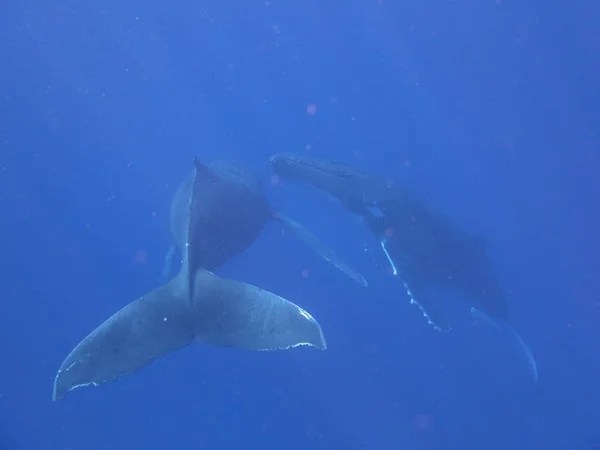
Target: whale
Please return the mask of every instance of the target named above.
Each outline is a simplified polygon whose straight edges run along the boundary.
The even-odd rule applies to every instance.
[[[178,251],[182,254],[182,263],[192,276],[188,277],[190,284],[190,298],[193,298],[193,275],[199,267],[215,272],[226,262],[243,252],[255,242],[267,222],[272,220],[282,225],[286,231],[306,244],[324,259],[361,286],[366,287],[368,283],[364,276],[341,259],[334,250],[325,244],[313,233],[301,224],[279,211],[273,210],[265,196],[262,184],[251,169],[238,162],[218,160],[205,164],[194,158],[194,169],[178,187],[171,204],[170,218],[171,244],[167,254],[161,278],[162,282],[166,282],[170,276],[175,257]]]
[[[155,360],[196,342],[208,345],[254,351],[284,350],[307,345],[324,351],[327,347],[322,329],[313,316],[300,306],[266,290],[248,283],[219,277],[207,269],[216,267],[229,257],[243,251],[263,228],[251,223],[256,212],[253,208],[260,204],[249,196],[242,196],[241,200],[249,200],[248,209],[241,208],[233,188],[226,196],[218,178],[206,177],[207,168],[195,159],[195,168],[190,185],[190,194],[183,212],[187,217],[181,220],[186,223],[184,263],[175,277],[125,306],[105,320],[74,347],[61,364],[54,380],[52,399],[57,401],[73,390],[84,386],[98,386],[136,372]],[[209,219],[215,217],[211,208],[213,198],[232,200],[231,208],[219,209],[224,214],[218,217],[234,220],[231,224],[221,223],[221,227],[215,227]],[[248,230],[240,234],[227,234],[239,230]]]
[[[417,306],[428,323],[437,331],[450,331],[451,327],[439,303],[441,297],[435,293],[442,289],[454,293],[468,304],[473,318],[501,330],[515,349],[533,380],[538,381],[537,363],[530,349],[511,323],[508,296],[497,276],[489,255],[488,244],[481,238],[459,227],[449,219],[396,183],[390,182],[343,161],[334,160],[312,155],[281,153],[270,156],[271,169],[280,179],[297,181],[318,189],[337,199],[341,206],[359,216],[377,240],[391,272],[399,281],[411,304]]]

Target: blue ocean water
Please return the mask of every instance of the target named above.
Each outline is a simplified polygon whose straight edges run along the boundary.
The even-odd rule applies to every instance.
[[[600,8],[596,1],[431,0],[400,2],[388,0],[314,1],[55,1],[25,0],[0,7],[0,245],[2,250],[0,346],[0,449],[94,450],[437,449],[591,449],[600,444],[600,336],[599,265],[600,73]],[[168,213],[175,188],[191,169],[193,155],[206,162],[219,158],[241,160],[259,172],[271,204],[308,226],[370,280],[368,289],[360,288],[271,223],[249,250],[220,269],[219,275],[255,284],[299,303],[319,319],[329,344],[326,352],[306,348],[274,353],[254,353],[197,345],[172,353],[134,374],[96,388],[78,389],[56,403],[51,402],[53,378],[66,355],[86,334],[121,307],[156,287],[169,244]],[[515,324],[537,357],[540,379],[533,384],[500,334],[470,318],[466,305],[449,298],[447,304],[454,326],[450,333],[433,332],[391,277],[377,243],[360,221],[326,196],[298,184],[272,179],[267,157],[283,151],[341,159],[401,184],[491,245],[499,276],[509,291]]]

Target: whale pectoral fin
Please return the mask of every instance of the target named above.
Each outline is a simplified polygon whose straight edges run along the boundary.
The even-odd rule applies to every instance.
[[[392,258],[387,248],[387,241],[384,239],[380,241],[381,247],[388,261],[392,275],[400,279],[412,305],[416,305],[421,311],[423,315],[431,326],[438,331],[450,331],[451,329],[445,316],[437,306],[428,294],[427,289],[415,281],[411,279],[408,268],[410,261],[403,261],[400,265]],[[400,271],[405,272],[400,275]]]
[[[179,277],[127,305],[105,321],[80,342],[70,353],[61,365],[54,382],[53,401],[58,400],[74,388],[92,385],[96,386],[134,372],[150,363],[154,360],[193,342],[194,336],[188,303],[183,295],[184,291],[177,295],[174,288],[179,281]]]
[[[326,342],[320,325],[309,313],[297,305],[268,291],[243,282],[218,277],[207,271],[197,274],[197,281],[203,286],[201,295],[202,299],[197,305],[197,316],[202,318],[195,330],[198,341],[208,344],[257,351],[281,350],[301,346],[311,346],[324,350],[326,349]]]
[[[483,311],[473,307],[471,309],[471,314],[474,319],[479,320],[490,325],[504,333],[509,339],[512,345],[516,350],[520,358],[527,367],[531,377],[533,378],[534,382],[537,382],[539,377],[538,374],[537,364],[533,355],[530,349],[519,334],[514,327],[507,322],[501,319],[493,317]]]
[[[421,289],[416,285],[411,285],[402,279],[402,283],[409,298],[411,304],[417,306],[420,310],[423,316],[432,327],[437,331],[447,332],[452,330],[445,315],[440,309],[432,298],[428,293],[426,289]]]
[[[324,244],[320,239],[302,225],[282,213],[278,212],[273,214],[273,217],[285,226],[288,231],[311,247],[315,251],[324,259],[336,267],[352,279],[363,287],[367,287],[368,283],[364,276],[340,259],[333,249]]]
[[[171,244],[165,258],[164,267],[161,276],[161,282],[164,283],[168,282],[171,272],[174,258],[176,252],[176,248],[175,244]]]

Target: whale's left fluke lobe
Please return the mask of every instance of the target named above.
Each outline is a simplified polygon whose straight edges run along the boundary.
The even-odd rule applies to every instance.
[[[194,339],[190,310],[184,295],[186,291],[175,286],[182,281],[175,279],[134,301],[117,312],[94,330],[73,349],[61,365],[55,379],[53,395],[53,400],[58,400],[74,388],[92,385],[96,386],[134,372],[166,354],[190,344]]]

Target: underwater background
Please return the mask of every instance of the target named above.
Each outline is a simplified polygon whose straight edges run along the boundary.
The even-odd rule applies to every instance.
[[[600,263],[600,186],[600,5],[597,1],[464,0],[146,1],[23,0],[0,5],[0,262],[0,450],[122,450],[412,449],[443,450],[594,449],[600,445]],[[200,160],[230,159],[245,162],[260,174],[271,204],[305,224],[369,279],[369,288],[361,288],[271,223],[250,249],[218,270],[219,275],[255,284],[296,302],[318,318],[329,344],[325,352],[309,348],[257,353],[199,345],[186,347],[117,382],[75,391],[52,403],[52,383],[62,361],[77,342],[118,309],[157,286],[168,246],[170,202],[179,183],[191,170],[194,155]],[[306,153],[343,160],[397,182],[490,244],[499,276],[510,293],[514,322],[538,360],[539,382],[532,382],[500,333],[472,319],[465,304],[450,298],[444,303],[454,324],[451,333],[434,332],[391,277],[377,242],[357,218],[315,190],[271,176],[268,157],[277,152]]]

